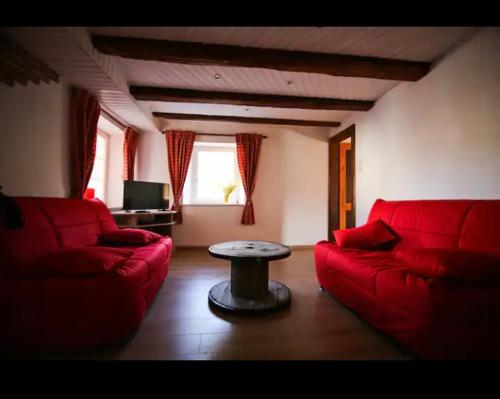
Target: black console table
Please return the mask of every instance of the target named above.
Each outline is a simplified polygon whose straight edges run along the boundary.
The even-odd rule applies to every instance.
[[[171,236],[171,226],[177,223],[176,218],[178,211],[170,210],[150,210],[142,212],[132,211],[125,211],[115,211],[111,212],[119,228],[137,228],[156,232],[157,233],[163,235]]]

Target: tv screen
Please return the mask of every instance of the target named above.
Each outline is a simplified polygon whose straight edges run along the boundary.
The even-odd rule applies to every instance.
[[[124,189],[123,210],[130,210],[162,209],[168,206],[168,195],[169,185],[165,183],[159,183],[136,181],[124,181]]]

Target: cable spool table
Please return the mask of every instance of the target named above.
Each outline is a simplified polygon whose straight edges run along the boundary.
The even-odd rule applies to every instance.
[[[287,258],[291,255],[290,248],[282,244],[264,241],[231,241],[211,245],[208,250],[210,255],[214,257],[231,261],[231,279],[223,281],[213,286],[209,292],[209,304],[221,310],[237,314],[255,314],[273,312],[288,306],[291,301],[291,293],[288,287],[281,283],[273,280],[269,280],[268,265],[269,261]]]

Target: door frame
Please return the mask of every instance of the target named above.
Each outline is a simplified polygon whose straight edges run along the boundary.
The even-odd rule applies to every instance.
[[[340,208],[339,193],[339,186],[340,158],[340,143],[348,138],[351,138],[351,161],[352,179],[347,179],[346,183],[352,191],[352,216],[355,221],[356,209],[355,172],[355,152],[356,148],[355,141],[355,123],[348,127],[337,134],[329,138],[328,183],[328,240],[334,241],[333,230],[339,229],[339,212]]]

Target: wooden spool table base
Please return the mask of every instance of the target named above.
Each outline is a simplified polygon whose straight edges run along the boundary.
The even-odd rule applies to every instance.
[[[268,274],[268,261],[282,259],[291,255],[290,248],[281,244],[262,241],[234,241],[212,245],[209,249],[210,255],[223,259],[231,260],[231,279],[219,283],[212,287],[209,293],[209,304],[223,311],[239,314],[260,314],[280,310],[291,303],[291,292],[286,286],[279,282],[273,280],[269,281]]]
[[[235,296],[231,292],[231,280],[227,280],[219,283],[212,287],[209,293],[209,300],[210,304],[224,311],[242,314],[252,314],[270,312],[279,310],[289,305],[291,301],[291,293],[288,287],[279,282],[272,280],[268,282],[268,292],[265,298],[257,300],[247,299]]]

